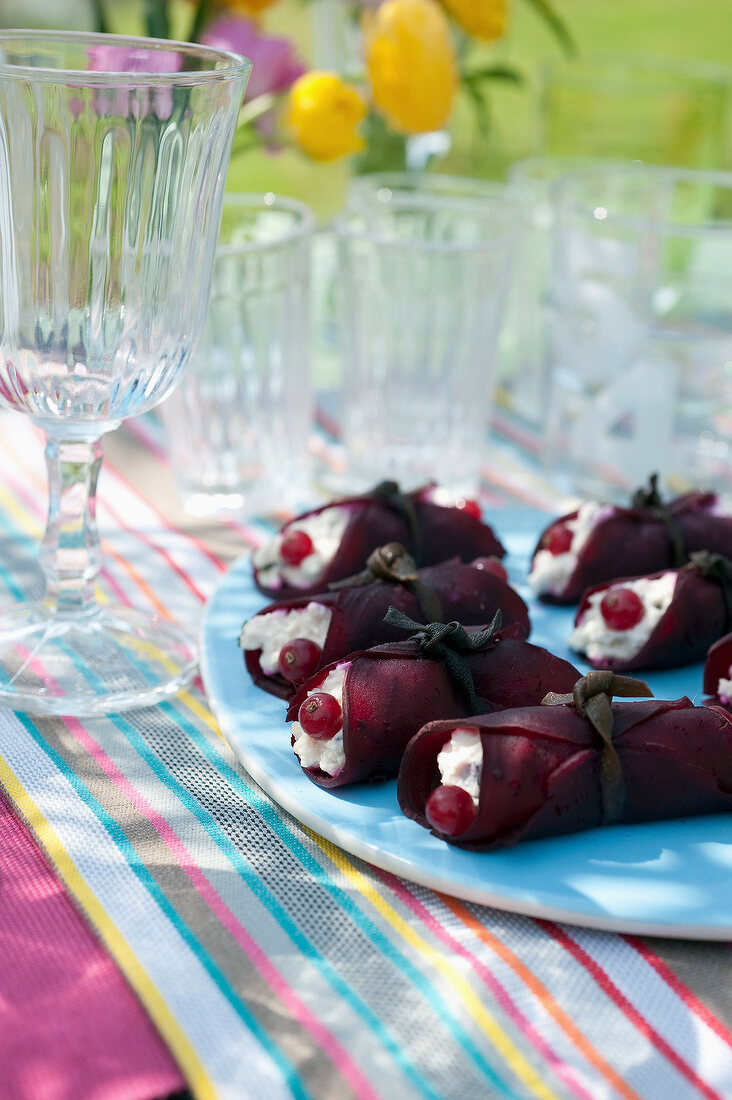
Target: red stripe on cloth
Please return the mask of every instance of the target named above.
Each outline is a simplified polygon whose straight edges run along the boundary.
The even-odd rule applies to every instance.
[[[190,533],[173,524],[147,496],[140,490],[138,486],[134,485],[120,472],[119,468],[105,457],[104,468],[112,473],[134,495],[138,497],[155,516],[162,528],[183,538],[192,543],[201,554],[211,562],[218,571],[223,572],[227,569],[227,564],[215,554],[199,539]],[[100,498],[104,507],[109,507],[108,495]]]
[[[125,421],[124,430],[130,433],[147,450],[162,462],[168,464],[169,462],[169,457],[165,447],[160,444],[153,432],[142,416],[137,418],[131,418]]]
[[[139,589],[146,595],[153,607],[165,618],[171,618],[166,606],[158,599],[150,587],[133,567],[119,554],[105,537],[101,541],[105,559],[113,558]],[[45,516],[45,512],[39,501],[32,497],[14,477],[5,470],[4,475],[7,486],[17,499],[26,505],[29,512],[41,522]],[[103,565],[98,576],[113,590],[124,605],[135,606],[110,571]]]
[[[519,478],[505,473],[495,465],[483,467],[481,471],[482,480],[489,485],[497,487],[506,494],[507,498],[517,500],[541,511],[553,511],[557,500],[548,499],[537,491],[533,490],[530,486],[521,484]]]
[[[583,1086],[572,1067],[568,1065],[554,1052],[535,1026],[520,1009],[507,989],[475,953],[468,950],[414,895],[405,883],[389,872],[373,867],[373,872],[425,926],[430,932],[446,946],[451,954],[460,956],[469,962],[472,969],[495,998],[503,1011],[522,1034],[523,1038],[537,1050],[568,1089],[583,1100],[592,1100],[591,1096]],[[439,895],[440,900],[448,904],[452,899]]]
[[[491,427],[495,433],[516,444],[524,450],[532,454],[537,455],[541,452],[543,439],[541,430],[533,431],[519,424],[508,415],[497,409],[494,413]]]
[[[185,1087],[184,1078],[127,983],[77,911],[28,830],[0,794],[0,849],[2,853],[2,888],[0,898],[0,1076],[2,1096],[20,1100],[36,1100],[40,1097],[68,1100],[94,1096],[96,1100],[138,1100],[142,1097],[167,1095]]]
[[[628,1100],[640,1100],[639,1096],[605,1059],[572,1018],[559,1004],[548,988],[515,952],[497,935],[492,932],[458,899],[441,895],[442,902],[474,935],[508,965],[532,993],[585,1059],[602,1075],[606,1077],[618,1094]]]
[[[340,439],[341,435],[341,428],[338,422],[323,409],[319,404],[315,409],[315,422],[328,434],[334,439]]]
[[[148,536],[146,532],[127,523],[122,519],[119,512],[107,500],[103,500],[103,507],[113,518],[116,524],[122,529],[133,535],[161,557],[166,563],[179,577],[192,594],[202,603],[206,603],[206,597],[188,573],[176,563],[167,549]]]
[[[686,1006],[691,1011],[696,1015],[720,1038],[732,1048],[732,1033],[712,1011],[702,1002],[696,996],[651,949],[643,940],[625,934],[624,939],[658,974]]]
[[[139,487],[131,482],[120,472],[119,467],[107,457],[104,458],[104,468],[109,471],[125,485],[127,489],[143,502],[155,515],[160,521],[162,527],[188,540],[221,572],[227,571],[228,563],[216,554],[200,539],[184,526],[180,526],[170,521]],[[216,522],[222,526],[234,531],[243,539],[246,548],[259,547],[269,536],[244,522],[242,518],[222,512],[216,515]],[[100,499],[103,507],[108,503],[107,496],[102,495]],[[167,458],[160,459],[167,464]]]
[[[669,1062],[676,1070],[710,1100],[729,1100],[701,1079],[691,1067],[652,1026],[630,1002],[615,984],[605,970],[558,925],[550,921],[541,920],[536,922],[548,931],[557,942],[585,968],[605,994],[610,998],[640,1032]]]

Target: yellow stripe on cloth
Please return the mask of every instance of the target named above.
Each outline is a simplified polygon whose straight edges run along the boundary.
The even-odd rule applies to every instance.
[[[50,858],[56,871],[102,938],[105,946],[115,960],[149,1014],[198,1100],[216,1100],[216,1089],[186,1037],[169,1011],[157,988],[151,983],[144,968],[94,893],[87,885],[55,831],[4,759],[0,756],[0,783]]]
[[[20,528],[28,534],[31,538],[36,539],[42,534],[42,529],[39,524],[5,487],[0,481],[0,502],[17,523]]]
[[[229,745],[222,733],[217,722],[209,708],[203,704],[186,689],[182,689],[177,693],[176,698],[185,705],[187,709],[209,728],[230,749]],[[166,656],[164,652],[150,643],[139,641],[135,644],[139,654],[151,658],[167,671],[174,674],[178,672],[178,666]],[[97,592],[99,603],[107,604],[112,601],[103,592]]]
[[[560,1100],[559,1095],[548,1087],[536,1069],[528,1062],[495,1019],[487,1010],[472,986],[441,952],[431,946],[399,914],[374,887],[370,881],[356,868],[342,851],[310,829],[306,829],[307,833],[344,875],[406,942],[438,970],[460,996],[470,1014],[494,1045],[496,1049],[516,1076],[531,1089],[534,1095],[545,1100]]]

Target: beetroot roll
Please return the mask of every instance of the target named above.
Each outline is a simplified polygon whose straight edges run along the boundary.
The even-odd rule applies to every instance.
[[[523,640],[519,627],[468,632],[456,623],[427,625],[411,639],[350,654],[347,659],[322,670],[300,687],[290,705],[286,719],[293,722],[292,739],[294,750],[306,774],[320,787],[333,788],[364,781],[394,777],[407,742],[427,720],[460,716],[542,699],[549,685],[560,682],[567,687],[575,683],[579,674],[569,663]]]
[[[518,623],[528,637],[530,625],[526,604],[504,579],[505,571],[497,558],[479,560],[470,566],[456,559],[418,571],[411,556],[398,544],[389,544],[372,552],[365,572],[329,592],[277,601],[264,608],[243,625],[240,640],[246,667],[256,685],[284,699],[294,695],[295,685],[354,651],[405,638],[404,631],[383,621],[391,605],[418,622],[457,620],[469,626],[489,623],[500,609],[503,624]]]
[[[489,526],[481,521],[479,505],[467,499],[454,506],[439,505],[440,491],[432,485],[413,494],[402,494],[394,482],[384,482],[369,493],[341,500],[302,514],[283,526],[279,533],[252,554],[255,584],[262,592],[275,598],[317,594],[331,583],[356,574],[364,568],[370,552],[391,541],[403,544],[415,558],[420,566],[436,564],[455,555],[465,562],[481,556],[504,557],[505,551]]]
[[[681,566],[690,558],[692,552],[704,550],[732,558],[732,516],[725,511],[719,498],[714,493],[696,492],[684,494],[665,504],[659,496],[654,475],[648,489],[635,493],[632,507],[626,508],[589,501],[574,511],[554,521],[544,531],[533,554],[529,582],[533,590],[545,601],[559,603],[576,603],[586,589],[622,577],[644,575]]]
[[[574,832],[603,824],[630,823],[732,811],[732,716],[719,708],[694,706],[689,699],[611,703],[612,694],[648,694],[647,686],[607,671],[595,671],[576,685],[572,696],[561,696],[556,704],[506,710],[460,722],[452,720],[428,723],[405,749],[398,780],[398,800],[403,813],[451,844],[479,850],[510,846],[520,841]]]
[[[711,698],[705,701],[709,704],[722,706],[732,711],[732,632],[720,639],[710,647],[705,664],[704,672],[703,689]]]
[[[583,596],[569,643],[571,648],[584,655],[588,662],[598,668],[609,668],[616,671],[673,667],[703,660],[711,644],[732,628],[732,561],[723,557],[702,552],[692,555],[692,562],[679,569],[664,571],[644,577],[627,578],[590,589]]]

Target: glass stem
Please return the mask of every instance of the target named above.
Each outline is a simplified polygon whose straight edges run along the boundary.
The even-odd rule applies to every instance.
[[[96,606],[95,582],[101,566],[102,552],[96,521],[96,487],[102,459],[102,446],[100,437],[90,441],[64,441],[47,437],[45,454],[49,481],[49,511],[46,531],[39,550],[39,561],[45,573],[46,585],[44,601],[50,612],[65,615],[79,615],[92,612]]]

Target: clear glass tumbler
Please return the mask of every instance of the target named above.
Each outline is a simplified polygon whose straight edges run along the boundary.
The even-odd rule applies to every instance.
[[[514,201],[503,192],[481,198],[382,188],[374,200],[346,210],[334,225],[339,240],[344,366],[343,389],[343,433],[350,484],[358,486],[389,476],[409,487],[433,478],[458,493],[474,493],[485,454],[493,396],[496,349],[518,219]]]
[[[313,310],[315,381],[319,401],[328,417],[338,423],[342,422],[342,357],[340,349],[340,269],[338,243],[333,226],[327,225],[319,229],[313,241]],[[349,186],[346,201],[348,209],[358,209],[365,205],[382,204],[394,195],[411,195],[418,193],[453,198],[491,199],[505,191],[505,185],[479,179],[415,171],[384,171],[367,173],[353,177]],[[342,491],[348,489],[332,471],[322,470],[319,475],[333,487]]]
[[[530,425],[538,440],[545,424],[549,381],[549,300],[551,277],[554,212],[553,193],[560,178],[568,173],[603,163],[589,158],[546,156],[526,159],[512,164],[507,180],[520,207],[520,230],[499,356],[499,401],[520,422]]]
[[[704,60],[623,54],[587,54],[573,59],[563,59],[546,66],[541,73],[540,108],[540,144],[537,152],[554,156],[593,157],[702,169],[723,168],[732,89],[732,69]]]
[[[172,466],[186,509],[201,516],[227,510],[265,513],[300,503],[311,493],[308,442],[312,424],[309,367],[309,297],[310,241],[314,217],[303,203],[270,195],[229,195],[225,196],[206,324],[201,344],[179,386],[161,406]]]
[[[0,612],[0,704],[31,712],[81,715],[112,712],[152,703],[178,690],[195,671],[195,648],[172,622],[129,608],[101,604],[94,590],[102,559],[95,519],[96,486],[102,456],[101,437],[127,417],[153,407],[170,391],[194,349],[204,321],[226,167],[249,64],[238,55],[191,45],[114,36],[64,33],[1,32],[0,45],[0,402],[29,416],[45,431],[50,498],[48,525],[38,556],[47,578],[44,600]]]
[[[395,195],[429,194],[437,197],[471,199],[479,201],[492,199],[501,195],[505,190],[505,185],[498,182],[464,176],[416,171],[386,171],[366,173],[351,180],[347,197],[347,206],[357,208],[366,203],[374,202],[383,203],[389,201]]]
[[[706,485],[730,494],[732,483],[732,174],[630,166],[590,169],[563,177],[555,192],[555,241],[551,301],[552,326],[551,379],[546,458],[562,487],[588,496],[623,496],[657,470],[674,490]]]

